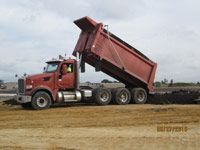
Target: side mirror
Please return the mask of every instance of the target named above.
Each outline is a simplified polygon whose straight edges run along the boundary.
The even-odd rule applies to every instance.
[[[62,75],[66,75],[67,73],[67,65],[64,64],[62,67]]]

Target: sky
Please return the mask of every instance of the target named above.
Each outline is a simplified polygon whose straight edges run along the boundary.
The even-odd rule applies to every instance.
[[[152,60],[158,64],[155,81],[160,81],[165,78],[169,80],[173,79],[174,82],[196,82],[200,81],[200,11],[200,1],[196,0],[114,0],[78,0],[74,1],[66,0],[0,0],[0,79],[6,82],[17,81],[15,74],[21,76],[25,73],[30,74],[42,73],[45,62],[59,55],[67,55],[67,57],[71,57],[80,33],[80,29],[72,21],[87,16],[98,22],[102,22],[109,26],[109,30],[116,35],[134,47],[138,49]],[[86,73],[81,74],[81,81],[99,82],[104,79],[116,80],[100,72],[96,73],[94,68],[86,65]]]

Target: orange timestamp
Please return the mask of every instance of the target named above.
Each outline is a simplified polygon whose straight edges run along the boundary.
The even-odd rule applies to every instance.
[[[162,125],[164,126],[157,126],[157,132],[187,132],[188,129],[187,126],[166,126]]]

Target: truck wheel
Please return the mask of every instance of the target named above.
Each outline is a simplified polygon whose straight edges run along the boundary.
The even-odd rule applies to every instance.
[[[21,105],[23,109],[31,109],[32,107],[31,103],[29,102],[27,103],[22,103]]]
[[[105,88],[98,88],[94,90],[93,93],[93,98],[96,104],[101,105],[106,105],[110,103],[111,99],[111,93],[109,89]]]
[[[133,88],[131,91],[131,98],[132,96],[131,102],[137,104],[145,104],[147,100],[147,95],[146,91],[142,88]]]
[[[131,98],[131,96],[129,90],[125,88],[116,88],[118,89],[113,89],[112,92],[112,103],[120,105],[124,105],[129,103]]]
[[[31,101],[32,107],[36,110],[41,110],[49,108],[51,104],[51,98],[48,93],[44,92],[38,92],[33,96],[32,101],[32,103]]]

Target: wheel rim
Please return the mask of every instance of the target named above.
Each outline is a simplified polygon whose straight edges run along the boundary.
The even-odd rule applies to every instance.
[[[47,106],[48,102],[48,100],[43,97],[39,97],[36,99],[36,103],[39,107],[43,107]]]
[[[103,103],[104,102],[108,101],[109,97],[109,93],[106,91],[102,91],[100,94],[100,99]]]
[[[143,91],[139,91],[137,95],[137,97],[138,101],[143,102],[145,99],[145,93]]]
[[[128,99],[128,93],[124,91],[122,92],[121,92],[119,97],[121,102],[126,102]]]

